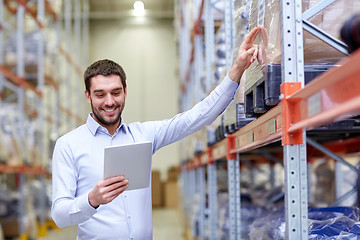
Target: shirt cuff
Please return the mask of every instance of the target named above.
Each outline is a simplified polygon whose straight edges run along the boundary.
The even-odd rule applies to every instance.
[[[78,198],[78,209],[87,216],[90,217],[96,213],[98,211],[93,207],[91,206],[88,200],[88,194],[84,194]]]

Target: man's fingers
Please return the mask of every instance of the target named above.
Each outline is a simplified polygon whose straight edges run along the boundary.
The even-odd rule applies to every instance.
[[[114,184],[109,185],[106,187],[106,191],[110,192],[115,190],[123,186],[128,185],[128,180],[127,179],[120,181],[112,183]]]
[[[259,49],[258,45],[254,45],[253,49],[254,47],[254,51],[252,55],[251,62],[252,62],[256,59],[258,55]]]
[[[115,182],[119,182],[125,180],[125,177],[121,175],[122,176],[118,176],[110,177],[108,178],[103,180],[104,186],[108,186],[114,184]]]
[[[124,185],[120,187],[115,189],[104,196],[104,198],[108,201],[110,200],[111,201],[122,193],[128,188],[128,184]]]
[[[253,62],[257,57],[258,51],[258,47],[259,46],[255,45],[254,46],[245,51],[245,53],[240,57],[244,60]]]
[[[262,27],[260,26],[258,26],[256,27],[250,31],[250,32],[247,36],[244,41],[244,43],[249,44],[253,44],[253,42],[254,42],[257,35],[261,29]]]

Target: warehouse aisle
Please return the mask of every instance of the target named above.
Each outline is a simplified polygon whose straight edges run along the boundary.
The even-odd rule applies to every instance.
[[[184,234],[184,226],[182,218],[180,214],[180,210],[176,209],[167,209],[163,208],[159,209],[153,209],[153,240],[181,240],[185,239]]]
[[[170,239],[175,240],[184,240],[184,229],[179,210],[171,209],[160,208],[153,210],[153,240],[166,240]],[[47,236],[43,238],[40,238],[40,240],[61,240],[65,239],[69,240],[76,239],[76,235],[77,227],[68,227],[60,230],[49,231]]]

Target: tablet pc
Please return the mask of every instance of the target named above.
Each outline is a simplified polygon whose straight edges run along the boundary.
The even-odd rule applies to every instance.
[[[152,158],[152,142],[140,142],[140,143],[112,146],[106,147],[104,151],[104,179],[114,176],[123,175],[129,181],[127,190],[139,189],[148,187],[150,183],[150,179]]]

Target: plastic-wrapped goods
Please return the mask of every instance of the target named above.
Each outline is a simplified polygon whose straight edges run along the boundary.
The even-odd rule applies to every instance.
[[[257,206],[252,204],[248,204],[244,203],[243,199],[243,195],[242,194],[241,209],[241,238],[242,240],[246,240],[250,239],[249,235],[250,231],[250,227],[253,222],[257,219],[263,217],[268,214],[269,210],[268,210],[263,207]]]
[[[44,209],[41,208],[44,207],[46,212],[47,210],[46,217],[51,220],[51,211],[50,213],[51,205],[51,182],[44,182],[44,185],[40,180],[34,179],[27,184],[28,191],[32,196],[33,201],[31,209],[33,210],[36,216],[36,218],[40,218],[40,216],[44,213]],[[41,206],[41,202],[44,201],[44,206]]]
[[[317,161],[313,164],[316,181],[313,194],[314,200],[318,205],[316,206],[327,206],[336,200],[335,197],[335,173],[334,168],[331,161],[323,160],[319,160],[321,161]]]
[[[200,204],[199,206],[200,200],[200,195],[201,194],[197,193],[193,196],[193,202],[189,219],[191,219],[192,233],[193,236],[199,236],[199,224],[200,218],[202,218],[205,216],[201,216],[200,213]]]
[[[259,25],[264,26],[254,43],[259,45],[259,55],[257,60],[252,63],[246,73],[246,79],[245,94],[250,98],[244,103],[250,107],[246,107],[246,112],[251,112],[253,107],[253,112],[260,114],[266,112],[270,106],[275,105],[279,102],[279,87],[281,83],[281,50],[280,15],[280,0],[252,0],[251,3],[249,19],[249,30]],[[309,82],[320,74],[333,66],[341,59],[346,56],[334,48],[320,40],[306,31],[303,31],[304,43],[305,82]],[[360,1],[337,0],[325,9],[309,19],[310,22],[335,37],[339,38],[341,26],[347,18],[360,8]],[[304,12],[321,0],[303,0],[302,8]],[[256,98],[266,99],[266,105],[259,100]],[[250,97],[252,92],[254,92],[254,96]],[[254,100],[253,106],[250,106]]]
[[[19,228],[19,222],[23,223],[25,233],[29,236],[30,239],[36,239],[37,235],[37,227],[36,216],[34,210],[34,197],[33,193],[29,190],[28,185],[25,185],[24,190],[24,194],[25,198],[23,199],[25,207],[24,212],[25,213],[21,218],[19,210],[20,196],[19,192],[10,191],[1,189],[0,192],[0,223],[3,227],[4,235],[7,239],[14,239],[20,235]]]
[[[227,192],[220,192],[218,195],[218,223],[219,229],[218,233],[219,239],[224,240],[229,239],[230,224],[229,219],[229,197]]]
[[[235,38],[233,46],[232,57],[232,64],[235,62],[237,55],[239,47],[248,33],[249,25],[250,1],[251,2],[250,0],[235,0],[234,3],[234,16],[235,34]]]
[[[5,139],[5,134],[3,132],[1,125],[0,126],[0,163],[6,163],[9,156],[8,148]],[[0,122],[2,122],[1,119],[1,113],[0,116]]]
[[[18,200],[19,195],[14,192],[4,189],[0,189],[0,222],[4,222],[9,220],[10,219],[17,217],[19,213],[19,209],[18,206],[19,198]]]
[[[257,219],[251,224],[250,229],[250,234],[249,232],[250,239],[255,240],[271,240],[275,239],[280,240],[285,240],[285,227],[284,210],[280,210],[278,211],[270,214],[264,217]]]
[[[328,208],[309,209],[309,240],[350,240],[355,240],[360,239],[360,224],[359,220],[360,210],[355,207],[334,207]]]
[[[0,126],[2,133],[2,138],[3,146],[1,146],[2,156],[3,160],[9,165],[19,165],[22,163],[22,159],[20,147],[20,137],[18,133],[19,125],[19,121],[17,113],[17,106],[14,104],[4,104],[3,102],[0,112]]]
[[[215,37],[215,81],[213,84],[214,86],[218,85],[219,81],[225,76],[226,72],[226,58],[225,31],[224,24],[222,24],[217,31]]]
[[[242,127],[254,119],[247,120],[244,111],[243,102],[244,104],[244,91],[246,78],[245,73],[241,79],[239,87],[234,97],[234,101],[230,103],[224,113],[224,123],[227,128],[226,132],[230,134]],[[239,48],[244,39],[248,32],[249,11],[250,7],[250,0],[235,0],[234,5],[234,14],[235,36],[235,40],[233,45],[232,54],[232,64],[235,62]]]
[[[268,63],[280,63],[281,59],[281,45],[280,22],[280,0],[252,0],[251,3],[249,24],[249,28],[252,29],[259,25],[263,25],[265,29],[256,40],[259,45],[260,43],[262,56],[260,65]],[[309,21],[324,31],[339,39],[340,37],[340,29],[347,18],[360,9],[360,2],[358,1],[337,0],[325,9],[309,19]],[[340,54],[333,48],[327,45],[312,35],[305,31],[304,32],[304,50],[305,64],[313,64],[318,63],[323,64],[327,63],[334,64],[341,58],[345,55]],[[302,3],[303,12],[316,4],[321,0],[303,0]]]
[[[33,72],[32,68],[37,66],[38,59],[37,58],[37,52],[38,48],[39,36],[40,32],[38,31],[32,31],[34,32],[29,32],[24,34],[24,60],[25,66],[28,66],[28,71]],[[15,66],[17,63],[17,59],[16,55],[17,47],[16,42],[17,35],[13,33],[8,39],[6,43],[5,52],[5,64],[8,66]]]
[[[15,104],[7,104],[3,103],[0,112],[0,151],[1,149],[0,160],[3,162],[14,166],[22,164],[26,164],[34,166],[38,166],[42,164],[41,160],[41,156],[39,153],[39,144],[41,136],[39,130],[39,126],[37,121],[29,118],[26,118],[24,122],[20,122],[18,106]]]
[[[360,210],[355,207],[333,207],[329,208],[322,208],[310,209],[308,214],[309,232],[309,240],[354,240],[360,239],[360,225],[359,218]],[[285,239],[285,229],[284,208],[254,221],[250,228],[250,239],[265,240],[275,239],[280,240]]]

